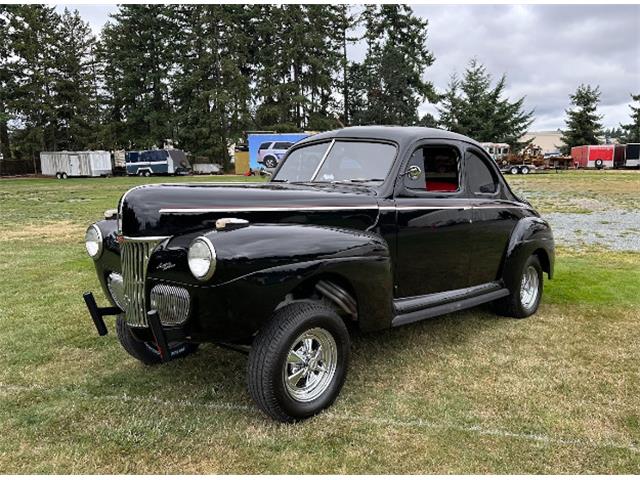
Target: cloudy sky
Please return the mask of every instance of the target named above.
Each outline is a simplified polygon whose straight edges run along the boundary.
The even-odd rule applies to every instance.
[[[440,90],[444,90],[453,71],[462,72],[469,59],[474,57],[481,61],[496,78],[505,72],[508,80],[508,96],[512,98],[526,97],[525,108],[535,110],[534,130],[558,129],[564,126],[565,110],[568,106],[568,96],[581,83],[599,85],[602,93],[600,108],[605,126],[612,127],[629,121],[630,93],[640,93],[640,5],[560,5],[414,5],[414,12],[429,20],[429,46],[436,58],[434,65],[426,70],[425,75]],[[78,9],[83,18],[90,23],[94,31],[98,33],[110,14],[118,9],[115,5],[67,5],[72,9]],[[364,47],[356,45],[350,52],[354,59],[360,59],[364,54]],[[426,104],[421,107],[422,112],[435,112],[435,107]]]

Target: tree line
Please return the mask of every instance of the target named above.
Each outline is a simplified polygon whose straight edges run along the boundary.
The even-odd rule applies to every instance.
[[[471,60],[461,77],[453,76],[446,92],[438,92],[428,78],[428,69],[436,59],[427,44],[428,21],[416,16],[407,5],[266,5],[121,5],[96,38],[77,11],[56,12],[54,7],[43,5],[0,5],[0,148],[4,159],[33,159],[42,150],[139,149],[161,146],[169,139],[195,156],[204,156],[228,165],[228,146],[243,139],[245,131],[278,131],[325,130],[349,125],[380,124],[439,126],[484,141],[506,142],[515,146],[532,122],[533,112],[523,110],[524,97],[513,101],[505,97],[506,77],[494,81],[479,61]],[[425,101],[438,105],[439,118],[419,114],[418,107]],[[366,47],[362,61],[350,60],[348,51],[357,41]]]

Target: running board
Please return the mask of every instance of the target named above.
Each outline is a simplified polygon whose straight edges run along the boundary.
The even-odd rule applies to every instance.
[[[507,288],[499,288],[501,289],[491,291],[463,299],[433,306],[414,311],[410,311],[406,313],[401,313],[395,316],[392,321],[392,327],[395,327],[412,323],[429,318],[442,315],[456,311],[470,308],[508,296],[510,293]]]

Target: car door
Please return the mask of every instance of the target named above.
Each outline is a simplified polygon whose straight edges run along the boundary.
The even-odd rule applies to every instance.
[[[491,282],[498,279],[500,271],[511,233],[520,217],[521,209],[511,201],[506,200],[504,180],[499,173],[494,162],[479,148],[468,146],[465,152],[464,172],[466,190],[472,198],[472,222],[470,226],[471,253],[469,267],[469,279],[470,285],[479,285]]]
[[[395,274],[395,298],[424,295],[468,287],[469,236],[472,211],[462,180],[462,151],[460,143],[448,141],[424,141],[416,144],[400,171],[395,190],[395,203],[397,227]]]

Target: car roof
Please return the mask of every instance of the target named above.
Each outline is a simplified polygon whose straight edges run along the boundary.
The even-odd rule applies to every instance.
[[[376,139],[392,141],[402,145],[423,139],[441,139],[463,141],[471,143],[481,148],[481,144],[466,136],[445,130],[433,128],[410,126],[412,127],[400,126],[354,126],[331,131],[324,132],[305,138],[295,145],[301,145],[306,143],[325,139],[344,138],[367,139]]]

